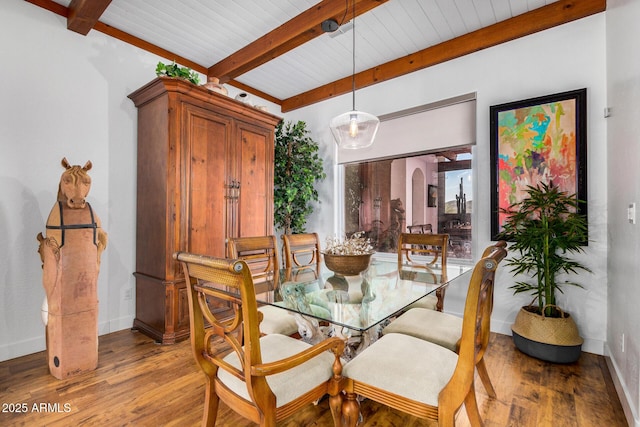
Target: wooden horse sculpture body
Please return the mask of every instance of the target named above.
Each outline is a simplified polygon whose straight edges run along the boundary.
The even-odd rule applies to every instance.
[[[58,200],[51,210],[46,225],[46,237],[39,233],[37,238],[40,243],[39,251],[43,264],[43,285],[45,289],[48,312],[45,319],[46,327],[47,355],[50,373],[59,379],[96,369],[98,361],[98,333],[97,329],[98,311],[97,284],[101,254],[107,244],[107,234],[102,230],[100,220],[86,200],[91,184],[91,179],[87,172],[93,167],[89,160],[83,167],[69,164],[66,158],[62,158],[62,165],[65,169],[61,177],[58,193]]]

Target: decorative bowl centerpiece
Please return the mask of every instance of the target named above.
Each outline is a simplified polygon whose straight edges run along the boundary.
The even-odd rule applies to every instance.
[[[349,238],[342,239],[336,238],[327,238],[327,247],[322,253],[324,257],[326,267],[338,275],[349,276],[357,275],[364,271],[368,268],[374,250],[370,243],[369,239],[363,238],[363,232],[356,232]]]

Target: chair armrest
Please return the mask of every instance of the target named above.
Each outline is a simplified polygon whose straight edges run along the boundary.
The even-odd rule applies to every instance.
[[[307,361],[329,350],[333,352],[338,363],[344,350],[345,342],[341,339],[337,337],[331,337],[301,352],[287,358],[276,361],[253,366],[251,369],[251,375],[260,376],[266,376],[275,374],[286,371]]]

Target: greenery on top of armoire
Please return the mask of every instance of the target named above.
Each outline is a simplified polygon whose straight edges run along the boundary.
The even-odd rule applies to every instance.
[[[275,132],[274,202],[274,218],[276,226],[286,234],[305,233],[305,229],[307,218],[313,211],[313,202],[319,202],[319,195],[315,185],[326,177],[323,167],[323,160],[319,155],[319,144],[310,137],[304,121],[299,121],[295,123],[281,121],[277,126]]]
[[[174,62],[171,64],[165,64],[159,61],[156,68],[156,75],[161,76],[174,77],[183,79],[197,85],[201,82],[199,80],[199,74],[187,67],[181,67]]]

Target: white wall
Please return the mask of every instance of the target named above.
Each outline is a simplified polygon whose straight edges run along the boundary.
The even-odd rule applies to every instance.
[[[640,2],[628,0],[607,0],[607,92],[608,104],[612,112],[608,123],[609,168],[607,200],[609,232],[608,325],[606,353],[611,358],[613,375],[618,381],[618,389],[628,419],[633,419],[635,427],[640,426],[640,311],[638,305],[640,301],[640,262],[640,214],[635,225],[627,222],[627,208],[630,203],[636,203],[640,212],[640,57],[640,28],[637,24],[640,14]]]
[[[3,2],[0,18],[0,49],[3,65],[0,69],[0,91],[3,101],[0,105],[0,123],[2,154],[0,161],[2,196],[0,200],[0,233],[3,237],[0,270],[2,296],[0,302],[0,361],[45,349],[44,327],[40,321],[40,307],[44,297],[41,275],[41,264],[37,251],[36,233],[43,232],[47,217],[56,200],[58,182],[63,169],[59,162],[65,156],[71,164],[83,164],[90,159],[94,165],[90,173],[93,183],[88,199],[109,235],[108,249],[103,253],[98,286],[100,334],[130,327],[134,314],[134,300],[122,298],[128,292],[132,293],[134,283],[132,275],[134,263],[136,134],[135,107],[125,96],[153,77],[158,59],[97,33],[86,38],[67,30],[65,19],[23,1]]]
[[[93,183],[88,199],[109,236],[108,246],[102,257],[98,286],[99,306],[99,334],[130,328],[135,314],[135,229],[137,112],[128,95],[154,78],[157,61],[171,62],[94,31],[84,37],[66,29],[66,19],[22,0],[3,0],[0,9],[0,97],[0,243],[0,361],[43,350],[46,346],[40,311],[44,295],[36,235],[44,230],[47,217],[56,200],[58,182],[63,169],[60,163],[64,156],[73,164],[94,163],[90,173]],[[273,104],[259,100],[275,114],[281,113]],[[239,91],[235,88],[227,86],[232,97]]]

